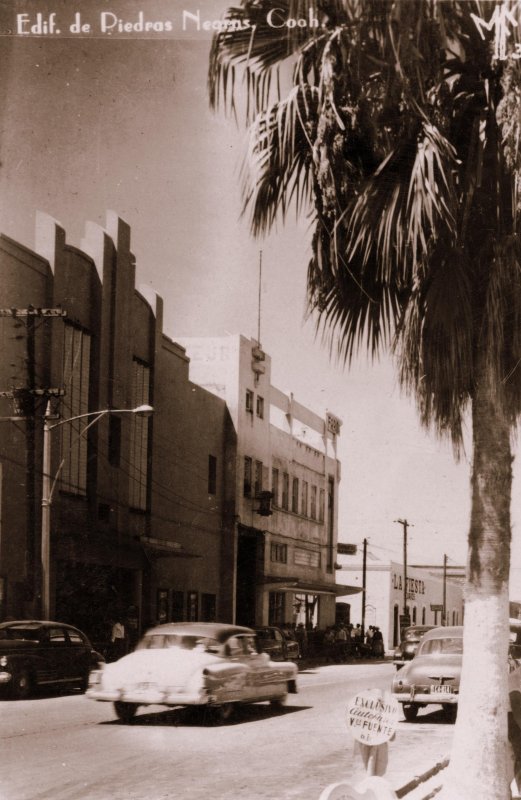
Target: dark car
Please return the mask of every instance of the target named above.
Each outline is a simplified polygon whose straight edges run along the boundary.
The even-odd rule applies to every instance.
[[[258,643],[262,651],[268,653],[272,661],[297,661],[300,657],[300,650],[298,642],[282,629],[274,626],[263,626],[255,628]]]
[[[412,659],[416,654],[419,644],[423,637],[428,631],[432,630],[435,626],[420,625],[417,625],[406,628],[403,633],[402,639],[394,654],[394,663],[398,669],[403,666],[404,662]]]
[[[95,651],[88,639],[82,632],[72,626],[49,621],[24,620],[0,623],[0,684],[1,694],[20,699],[26,698],[36,687],[52,687],[66,685],[77,685],[83,690],[87,689],[90,671],[105,660],[102,655]]]

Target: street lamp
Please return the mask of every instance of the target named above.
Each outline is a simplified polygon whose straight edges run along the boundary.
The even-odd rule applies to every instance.
[[[51,424],[50,401],[47,405],[44,419],[43,442],[43,456],[41,536],[42,603],[42,617],[48,620],[50,611],[50,516],[53,493],[58,479],[65,462],[65,456],[62,460],[51,484],[51,440],[50,435],[52,430],[63,425],[83,418],[94,417],[82,430],[77,437],[74,444],[94,425],[104,416],[110,414],[132,413],[144,417],[150,416],[153,412],[151,405],[143,404],[131,409],[113,409],[109,408],[77,415]]]

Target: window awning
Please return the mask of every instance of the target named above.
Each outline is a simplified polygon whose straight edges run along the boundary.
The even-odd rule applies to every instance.
[[[191,558],[200,558],[203,557],[199,554],[189,552],[181,543],[170,540],[144,536],[138,536],[139,541],[149,558],[163,558],[168,557]]]
[[[299,578],[293,577],[265,576],[262,582],[267,590],[283,592],[290,592],[316,594],[324,594],[338,596],[357,594],[363,590],[360,587],[341,584],[323,583],[309,581],[305,581]]]

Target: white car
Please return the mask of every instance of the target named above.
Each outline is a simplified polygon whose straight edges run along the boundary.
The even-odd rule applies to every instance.
[[[235,704],[269,701],[273,704],[282,704],[289,693],[296,693],[298,668],[291,662],[272,662],[266,653],[259,652],[255,632],[249,628],[217,623],[167,623],[153,628],[146,633],[134,652],[91,672],[86,697],[94,700],[112,702],[119,720],[130,723],[140,705],[155,705],[197,707],[210,707],[221,720],[229,719]]]

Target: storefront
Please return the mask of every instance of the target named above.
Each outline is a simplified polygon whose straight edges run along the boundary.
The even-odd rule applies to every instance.
[[[366,630],[370,625],[380,627],[387,651],[393,650],[399,642],[401,629],[405,624],[432,625],[444,625],[443,612],[445,608],[445,624],[452,625],[463,624],[463,577],[443,574],[443,568],[425,567],[408,567],[405,576],[403,565],[395,562],[366,566],[366,593],[364,609],[362,606],[362,595],[356,595],[352,598],[338,597],[339,602],[350,602],[350,622],[355,624],[363,622]],[[363,587],[363,574],[361,564],[342,564],[342,572],[348,573],[350,584]]]

